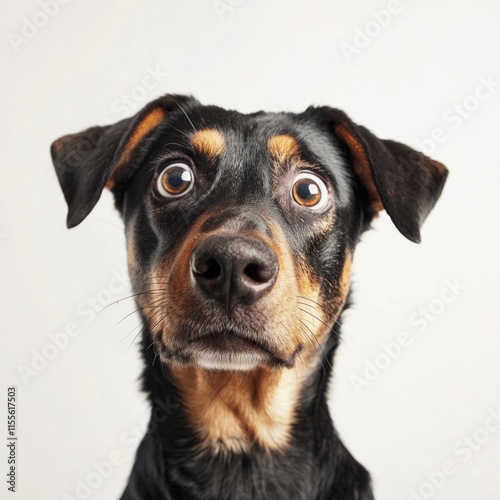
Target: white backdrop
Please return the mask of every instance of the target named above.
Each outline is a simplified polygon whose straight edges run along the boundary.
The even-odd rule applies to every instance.
[[[500,497],[499,232],[500,3],[492,0],[448,0],[300,1],[224,0],[168,1],[27,0],[2,3],[2,84],[0,216],[1,322],[1,363],[2,394],[13,384],[18,391],[18,499],[116,499],[124,485],[148,414],[144,398],[138,390],[139,361],[134,340],[139,322],[135,314],[118,323],[135,308],[130,299],[100,310],[128,294],[122,225],[108,192],[82,226],[68,232],[65,227],[66,207],[49,158],[49,144],[57,137],[99,123],[116,121],[135,112],[146,102],[166,92],[191,93],[203,102],[248,112],[260,109],[302,111],[308,104],[327,104],[341,108],[381,137],[397,139],[426,151],[449,167],[450,175],[441,200],[425,225],[421,246],[405,241],[384,213],[357,249],[354,271],[354,305],[347,315],[342,346],[336,359],[331,408],[339,432],[354,455],[372,472],[377,499],[495,499]],[[2,403],[0,436],[6,433],[6,403]],[[3,480],[0,497],[9,497]],[[7,464],[6,447],[0,461]]]

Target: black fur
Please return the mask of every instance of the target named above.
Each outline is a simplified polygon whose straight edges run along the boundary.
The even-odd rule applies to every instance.
[[[134,117],[112,126],[94,128],[56,141],[51,150],[58,177],[69,207],[68,227],[78,225],[93,208],[130,138],[143,118],[153,109],[165,109],[165,120],[145,135],[130,155],[113,184],[116,205],[123,217],[128,231],[133,232],[138,269],[147,270],[158,256],[174,253],[190,227],[215,203],[224,201],[225,210],[206,224],[218,227],[236,218],[264,233],[268,229],[259,212],[264,211],[282,226],[293,255],[305,256],[315,275],[323,280],[322,293],[332,296],[337,292],[346,252],[353,252],[362,232],[367,229],[374,215],[373,187],[360,178],[353,166],[361,154],[369,162],[364,165],[381,201],[401,233],[413,241],[420,241],[420,227],[441,193],[448,172],[443,166],[399,143],[378,139],[366,129],[355,124],[341,111],[330,108],[309,108],[303,114],[261,112],[247,115],[201,104],[189,97],[167,95],[151,103]],[[134,466],[121,500],[171,499],[202,500],[228,499],[372,500],[369,474],[344,447],[335,430],[328,410],[326,395],[334,353],[339,341],[339,320],[332,329],[320,352],[321,362],[312,373],[299,398],[291,441],[282,451],[268,452],[255,443],[248,453],[213,453],[203,445],[190,421],[168,364],[157,359],[157,345],[145,317],[142,347],[145,365],[143,387],[150,399],[152,416],[149,428],[139,448]],[[336,221],[328,233],[315,231],[315,222],[324,215],[295,212],[280,204],[272,190],[272,167],[266,147],[267,140],[275,134],[289,134],[300,144],[300,155],[331,184],[335,199]],[[159,169],[172,158],[192,162],[198,169],[198,192],[170,205],[154,197],[151,186]],[[223,133],[227,142],[223,160],[218,165],[208,165],[207,160],[196,156],[187,140],[190,132],[213,127]],[[334,132],[340,124],[352,140]]]
[[[284,453],[269,454],[255,446],[250,455],[212,456],[209,452],[201,453],[196,452],[199,445],[184,413],[176,388],[172,384],[166,367],[162,367],[156,362],[149,335],[146,330],[142,343],[145,363],[149,368],[143,374],[143,388],[149,395],[153,415],[146,435],[137,453],[135,464],[122,500],[167,499],[197,500],[208,499],[234,500],[253,499],[286,499],[309,500],[341,499],[366,500],[373,499],[368,472],[352,456],[343,445],[334,428],[327,406],[326,393],[334,352],[338,344],[339,329],[337,326],[329,338],[322,365],[317,371],[302,395],[299,415],[294,427],[292,444]]]

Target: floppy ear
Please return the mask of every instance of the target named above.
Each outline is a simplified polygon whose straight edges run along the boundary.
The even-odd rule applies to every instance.
[[[345,147],[350,161],[357,176],[367,193],[373,216],[384,208],[400,232],[413,242],[420,242],[420,228],[440,196],[448,174],[446,167],[405,145],[391,140],[381,140],[364,127],[356,124],[343,112],[332,108],[328,108],[335,135]]]
[[[195,100],[189,97],[165,95],[149,104],[134,116],[112,125],[92,127],[82,132],[64,136],[54,142],[51,147],[51,154],[56,173],[68,206],[67,226],[70,228],[76,226],[86,218],[98,201],[105,186],[116,191],[129,180],[133,172],[132,165],[137,165],[147,154],[156,135],[155,132],[173,110],[188,100]]]

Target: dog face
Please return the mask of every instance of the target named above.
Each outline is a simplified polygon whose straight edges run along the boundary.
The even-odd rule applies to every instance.
[[[256,113],[247,115],[199,104],[195,99],[179,96],[166,96],[155,101],[132,118],[107,127],[98,127],[59,139],[52,146],[53,161],[69,207],[68,226],[79,224],[94,207],[105,185],[112,190],[125,223],[130,274],[139,305],[158,352],[165,362],[219,370],[250,370],[260,367],[274,369],[294,367],[298,359],[307,363],[316,359],[345,303],[349,287],[352,255],[360,235],[377,213],[385,208],[400,231],[411,240],[419,241],[419,229],[441,193],[448,172],[445,167],[399,143],[379,140],[364,128],[354,124],[343,112],[330,108],[310,108],[303,113]]]

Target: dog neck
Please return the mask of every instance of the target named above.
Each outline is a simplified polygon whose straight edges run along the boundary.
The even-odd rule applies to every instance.
[[[280,451],[290,443],[292,428],[297,416],[300,395],[305,384],[318,364],[310,362],[313,366],[298,365],[295,369],[284,368],[277,370],[258,368],[245,372],[208,370],[195,366],[173,366],[170,370],[175,384],[178,388],[181,395],[182,403],[194,428],[202,441],[202,446],[209,448],[214,452],[248,453],[254,442],[267,451]]]
[[[143,353],[146,364],[142,385],[150,397],[152,412],[149,429],[140,447],[123,499],[135,498],[131,492],[140,491],[143,498],[223,499],[242,498],[331,498],[332,492],[347,491],[345,498],[372,498],[354,495],[369,489],[369,477],[364,468],[355,461],[337,437],[329,414],[326,395],[333,354],[338,342],[339,331],[333,330],[316,363],[303,363],[291,369],[271,370],[260,368],[245,372],[208,371],[195,366],[178,366],[160,363],[153,352],[150,333],[146,330],[143,339]],[[355,483],[344,484],[345,479],[347,469],[351,469],[357,479]],[[153,475],[162,481],[152,483],[149,478]]]
[[[302,355],[293,367],[275,369],[260,367],[245,371],[210,370],[194,365],[162,364],[152,353],[150,332],[144,332],[143,353],[147,365],[144,373],[145,389],[150,395],[152,403],[166,399],[182,409],[187,424],[199,440],[199,447],[208,450],[215,455],[219,453],[248,453],[255,445],[266,451],[282,451],[290,444],[299,413],[306,400],[310,402],[318,398],[324,399],[325,386],[321,381],[329,378],[332,356],[338,334],[332,332],[331,340],[324,349],[320,348],[308,356]],[[170,426],[174,424],[170,418]]]

